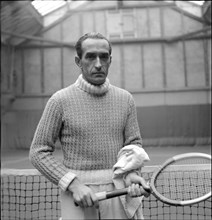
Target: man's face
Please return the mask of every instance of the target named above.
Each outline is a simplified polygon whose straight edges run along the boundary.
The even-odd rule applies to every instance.
[[[100,85],[104,83],[108,74],[108,70],[111,62],[111,57],[109,53],[109,45],[107,41],[103,39],[86,39],[86,40],[82,42],[82,51],[83,51],[81,60],[80,58],[76,58],[76,62],[78,66],[82,69],[82,74],[85,80],[92,84],[96,85]]]

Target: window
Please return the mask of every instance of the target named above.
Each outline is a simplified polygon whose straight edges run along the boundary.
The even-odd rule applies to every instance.
[[[136,26],[135,11],[132,9],[128,9],[124,10],[115,10],[107,11],[107,28],[108,38],[111,39],[117,39],[130,38],[134,38],[137,36],[136,33]]]

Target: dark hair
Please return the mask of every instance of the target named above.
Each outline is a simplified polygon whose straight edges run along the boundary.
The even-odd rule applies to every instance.
[[[80,59],[82,58],[82,42],[86,40],[87,39],[104,39],[108,42],[109,46],[109,52],[110,56],[112,52],[112,48],[111,44],[108,39],[101,34],[100,33],[90,32],[92,33],[87,33],[81,37],[79,39],[76,43],[75,47],[77,54]]]

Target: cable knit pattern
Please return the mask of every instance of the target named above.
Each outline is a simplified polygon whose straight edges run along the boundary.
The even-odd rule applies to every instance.
[[[103,170],[112,169],[113,165],[117,162],[117,155],[120,149],[125,145],[134,144],[141,147],[141,140],[140,133],[137,121],[136,108],[131,94],[125,90],[112,86],[107,79],[103,85],[99,86],[95,86],[90,84],[80,75],[76,82],[72,85],[53,94],[47,103],[42,116],[36,130],[30,149],[30,159],[33,165],[52,182],[57,185],[64,185],[63,189],[64,191],[77,174],[70,173],[70,170],[86,171]],[[55,142],[59,136],[64,157],[62,164],[52,154],[55,148]],[[67,183],[60,183],[65,181]]]

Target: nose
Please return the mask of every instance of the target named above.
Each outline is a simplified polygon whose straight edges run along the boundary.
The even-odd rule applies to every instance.
[[[101,69],[102,65],[99,57],[97,56],[95,64],[95,68],[99,70]]]

